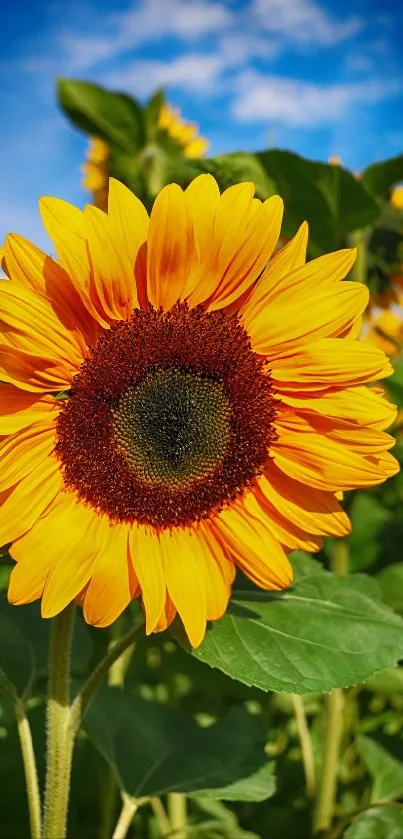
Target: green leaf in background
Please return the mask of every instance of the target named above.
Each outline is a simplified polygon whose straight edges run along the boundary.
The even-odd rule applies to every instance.
[[[373,785],[371,799],[374,802],[391,800],[403,796],[403,764],[394,757],[385,749],[371,738],[359,735],[356,739],[356,747],[361,760],[367,769],[373,780]]]
[[[59,103],[73,123],[91,135],[97,136],[104,140],[115,144],[124,150],[131,152],[138,150],[144,143],[145,138],[143,110],[135,99],[125,94],[109,91],[98,85],[82,81],[59,79],[57,83],[57,90]]]
[[[166,101],[164,89],[159,89],[149,99],[145,107],[145,118],[147,137],[147,141],[152,142],[154,141],[158,131],[158,124],[161,110]]]
[[[384,602],[396,611],[403,614],[403,563],[396,563],[388,566],[377,574],[377,581],[381,589]]]
[[[243,829],[239,824],[235,813],[225,807],[225,805],[216,800],[204,798],[195,798],[198,807],[202,812],[204,819],[196,824],[193,830],[190,825],[188,835],[190,839],[262,839],[259,835]]]
[[[113,768],[121,788],[135,797],[161,794],[172,791],[189,792],[226,787],[251,775],[267,761],[264,751],[264,736],[259,722],[241,707],[231,709],[225,718],[208,728],[201,728],[189,717],[171,708],[141,698],[118,689],[104,687],[97,695],[85,718],[84,727],[96,746]]]
[[[27,640],[20,628],[17,619],[13,619],[13,616],[0,612],[0,692],[7,687],[7,681],[11,682],[15,689],[17,694],[21,695],[24,693],[32,678],[34,670],[34,658],[32,646]],[[5,680],[3,684],[3,673]]]
[[[344,839],[402,839],[403,835],[403,813],[395,810],[384,807],[375,807],[359,815],[353,822],[344,834]]]
[[[328,691],[335,687],[345,687],[359,683],[379,671],[395,664],[403,655],[403,621],[388,608],[364,592],[362,579],[341,578],[329,573],[303,578],[285,593],[235,592],[231,613],[213,624],[201,646],[191,653],[200,660],[247,684],[266,690],[300,693]]]
[[[384,695],[391,695],[395,693],[403,694],[403,667],[394,667],[381,672],[365,683],[365,689]]]
[[[230,801],[263,801],[274,795],[276,788],[276,781],[274,773],[275,763],[272,761],[263,766],[250,776],[223,787],[202,790],[198,790],[197,795],[205,797]]]
[[[385,527],[390,518],[390,513],[385,506],[377,496],[364,491],[358,491],[353,494],[351,508],[349,512],[353,532],[348,536],[349,554],[349,566],[351,573],[362,571],[372,566],[378,558],[382,550],[382,535]]]
[[[341,167],[311,161],[290,152],[275,149],[256,153],[267,175],[275,182],[278,191],[285,201],[285,219],[283,233],[288,237],[293,235],[302,221],[307,220],[310,226],[310,251],[314,257],[342,246],[346,234],[375,222],[379,215],[380,209],[373,196],[369,194],[362,183],[356,180],[352,174]]]
[[[374,195],[380,197],[386,197],[391,187],[403,180],[403,155],[373,164],[366,168],[362,174],[362,181],[366,188]]]
[[[259,160],[254,154],[246,152],[236,152],[219,156],[212,158],[208,158],[200,162],[205,170],[211,173],[216,179],[222,190],[232,185],[245,181],[253,181],[256,188],[256,195],[263,200],[277,193],[277,188],[275,180],[267,173]]]

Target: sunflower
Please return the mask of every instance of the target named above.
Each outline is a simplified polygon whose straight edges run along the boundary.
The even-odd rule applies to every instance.
[[[198,135],[198,126],[194,123],[185,122],[182,117],[180,110],[165,102],[161,108],[158,124],[159,128],[165,130],[171,138],[175,140],[181,147],[184,155],[189,158],[198,158],[203,156],[207,151],[209,144],[208,140]]]
[[[109,149],[108,145],[104,141],[97,137],[90,137],[86,162],[83,164],[82,169],[84,175],[83,182],[83,187],[93,193],[93,203],[102,210],[107,210],[108,202],[108,171]]]
[[[403,322],[401,312],[388,310],[382,310],[369,318],[367,325],[367,330],[363,332],[363,338],[374,346],[383,350],[387,355],[392,356],[398,355],[401,351],[403,346]]]
[[[403,185],[401,184],[393,189],[390,200],[393,207],[398,210],[403,210]]]
[[[395,417],[395,408],[364,385],[392,372],[382,351],[355,340],[368,296],[366,286],[342,281],[352,265],[355,252],[346,249],[305,263],[307,224],[303,224],[293,239],[272,257],[281,230],[282,200],[278,197],[257,201],[251,182],[230,187],[221,195],[213,177],[203,174],[184,191],[173,183],[159,193],[149,218],[140,201],[118,181],[110,180],[108,215],[90,205],[83,212],[59,199],[44,198],[41,203],[42,219],[59,255],[58,263],[17,234],[7,237],[3,263],[10,279],[2,281],[0,311],[3,333],[0,356],[1,416],[0,544],[8,544],[15,563],[9,585],[9,602],[20,605],[41,598],[42,616],[53,617],[75,598],[81,603],[86,621],[99,627],[113,623],[131,600],[141,594],[148,633],[166,628],[178,612],[192,645],[199,645],[208,621],[225,613],[236,566],[263,589],[281,590],[293,581],[287,553],[295,549],[317,551],[324,535],[345,536],[350,524],[334,493],[374,485],[398,471],[395,459],[387,452],[394,440],[383,431]]]

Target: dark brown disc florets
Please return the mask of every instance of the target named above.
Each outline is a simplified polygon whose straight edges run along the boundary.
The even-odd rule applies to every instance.
[[[137,522],[163,527],[191,524],[216,512],[242,492],[261,471],[268,457],[268,451],[274,436],[275,403],[270,378],[264,371],[264,361],[252,351],[247,333],[236,318],[229,319],[221,312],[206,312],[200,307],[190,310],[186,304],[178,304],[169,312],[136,310],[130,321],[118,322],[100,338],[97,346],[74,380],[71,397],[64,404],[58,420],[58,439],[56,451],[62,462],[65,483],[85,501],[115,521]]]

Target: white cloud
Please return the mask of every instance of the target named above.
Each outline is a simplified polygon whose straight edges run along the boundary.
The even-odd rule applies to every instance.
[[[336,123],[347,115],[351,107],[378,102],[402,91],[403,86],[400,82],[368,81],[356,83],[321,85],[290,78],[263,75],[253,71],[247,71],[238,78],[238,93],[232,105],[232,116],[241,122],[254,121],[299,127],[309,127]]]
[[[171,85],[199,93],[203,93],[211,91],[212,86],[218,84],[218,79],[225,63],[223,58],[218,55],[209,55],[189,53],[171,61],[136,60],[123,70],[107,74],[103,80],[107,85],[117,89],[124,89],[134,94],[143,96],[162,86]]]
[[[67,62],[77,70],[82,70],[99,62],[132,50],[142,44],[161,40],[166,37],[173,36],[184,41],[191,41],[212,33],[216,34],[230,26],[233,19],[232,13],[224,3],[210,0],[142,0],[134,3],[128,10],[110,15],[102,27],[103,33],[95,36],[68,31],[62,34],[60,46],[65,53]]]
[[[337,21],[332,17],[317,3],[312,0],[252,0],[251,13],[267,31],[281,35],[287,39],[301,44],[320,45],[332,45],[350,38],[362,28],[362,20],[355,16],[343,21]]]

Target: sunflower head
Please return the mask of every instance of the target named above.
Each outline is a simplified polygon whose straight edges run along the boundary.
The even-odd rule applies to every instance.
[[[364,285],[343,281],[353,263],[354,251],[344,250],[306,263],[307,225],[278,251],[283,201],[277,197],[257,201],[252,183],[230,187],[221,194],[213,177],[203,174],[184,191],[176,185],[166,186],[156,198],[150,217],[138,199],[117,181],[109,180],[108,214],[90,206],[83,212],[58,199],[42,200],[42,219],[59,255],[56,262],[20,236],[11,235],[5,243],[5,263],[10,279],[1,284],[0,315],[3,336],[0,351],[1,406],[0,411],[0,544],[8,544],[15,563],[10,582],[9,600],[17,605],[41,598],[42,616],[52,617],[74,599],[81,603],[86,621],[98,626],[109,625],[136,596],[141,596],[148,633],[166,628],[178,614],[193,645],[201,643],[208,620],[218,619],[226,609],[237,567],[261,588],[281,590],[293,580],[288,554],[292,549],[318,550],[324,535],[344,536],[350,524],[337,499],[344,490],[377,484],[396,471],[396,462],[388,452],[393,440],[384,430],[394,418],[394,408],[366,384],[391,372],[388,360],[378,348],[355,341],[369,296]]]
[[[206,139],[198,135],[198,126],[194,123],[189,123],[183,120],[179,109],[172,106],[168,103],[164,102],[161,108],[158,123],[159,128],[167,133],[169,137],[175,141],[180,146],[185,157],[192,158],[198,158],[204,156],[208,148],[209,144]]]
[[[108,200],[108,195],[109,147],[104,141],[97,137],[90,137],[87,155],[87,159],[82,168],[84,177],[83,180],[83,187],[87,190],[93,193],[93,200],[95,205],[103,210],[107,210]]]

